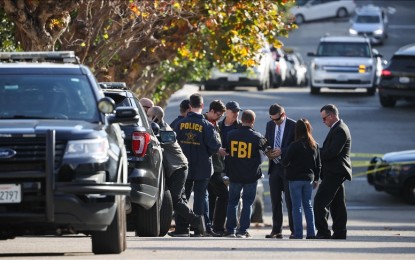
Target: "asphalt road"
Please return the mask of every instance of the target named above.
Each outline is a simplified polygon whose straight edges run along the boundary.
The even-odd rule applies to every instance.
[[[415,103],[400,102],[394,109],[385,109],[380,106],[377,95],[370,97],[366,96],[363,91],[325,91],[319,96],[310,96],[308,88],[292,88],[286,87],[258,93],[254,88],[235,89],[237,91],[209,92],[201,91],[207,105],[214,99],[221,99],[225,102],[236,99],[244,109],[253,109],[257,115],[256,130],[265,133],[265,124],[268,119],[268,107],[277,101],[285,106],[288,116],[294,119],[305,117],[309,119],[314,129],[314,136],[319,143],[323,142],[328,130],[321,120],[319,110],[324,104],[333,103],[339,107],[341,116],[350,127],[353,139],[352,147],[354,180],[346,183],[346,191],[348,210],[348,239],[344,241],[320,240],[289,240],[287,228],[283,230],[285,238],[281,240],[264,239],[265,234],[269,233],[271,221],[267,179],[263,179],[266,189],[265,202],[265,221],[261,224],[252,224],[250,231],[253,239],[205,238],[173,238],[169,237],[151,238],[135,237],[133,233],[128,233],[127,250],[119,255],[92,255],[90,238],[82,235],[58,237],[20,237],[12,240],[0,241],[0,258],[15,259],[56,259],[66,257],[73,259],[245,259],[279,258],[284,259],[415,259],[415,206],[407,204],[400,199],[384,193],[376,192],[366,181],[365,174],[367,161],[374,155],[399,150],[415,149],[415,124],[414,115]],[[415,41],[415,1],[358,1],[390,6],[395,9],[394,15],[390,15],[390,36],[386,44],[377,48],[388,59],[398,47]],[[291,46],[299,50],[304,56],[307,52],[315,50],[320,36],[327,32],[332,34],[347,33],[348,20],[335,20],[305,24],[288,38],[283,40],[286,46]],[[166,121],[170,122],[177,116],[180,100],[199,90],[198,86],[189,85],[171,97],[166,110]]]

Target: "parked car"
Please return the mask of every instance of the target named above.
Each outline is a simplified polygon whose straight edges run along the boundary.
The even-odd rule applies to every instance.
[[[354,0],[297,0],[295,4],[298,4],[290,9],[291,14],[295,17],[295,23],[299,24],[310,21],[328,18],[338,17],[339,18],[346,17],[352,14],[356,10],[356,5]]]
[[[166,235],[171,225],[172,217],[172,201],[170,192],[166,187],[163,167],[162,162],[162,148],[158,139],[159,135],[159,129],[157,123],[149,124],[147,116],[136,95],[128,89],[124,82],[101,82],[100,85],[104,92],[105,96],[112,98],[115,102],[116,107],[130,107],[138,110],[138,122],[131,124],[122,124],[121,127],[124,133],[124,141],[127,152],[128,166],[128,181],[131,186],[131,192],[127,199],[127,227],[128,231],[135,231],[136,236],[145,237],[154,237]]]
[[[290,76],[289,83],[286,83],[286,85],[295,86],[307,86],[308,84],[308,79],[307,66],[305,63],[303,58],[299,52],[292,52],[287,54],[287,60],[290,65]]]
[[[9,239],[18,236],[27,236],[60,235],[83,233],[91,236],[92,250],[95,254],[118,254],[126,249],[126,230],[125,197],[132,190],[127,182],[127,155],[119,123],[137,123],[137,109],[121,106],[116,109],[113,99],[104,96],[95,78],[89,68],[79,63],[73,51],[64,52],[22,52],[0,53],[0,239]]]
[[[238,64],[233,65],[232,67],[225,70],[222,70],[217,67],[213,67],[210,72],[210,77],[203,82],[204,90],[219,90],[217,89],[231,90],[238,86],[244,87],[245,86],[254,86],[260,91],[268,89],[277,84],[277,79],[274,72],[275,70],[275,60],[273,60],[270,48],[263,48],[258,55],[259,65],[251,68]]]
[[[287,57],[285,51],[281,48],[277,48],[273,46],[272,45],[271,50],[271,51],[274,63],[274,70],[273,72],[275,76],[275,82],[273,85],[274,88],[277,88],[281,86],[286,85],[290,78],[290,70],[289,65],[287,61]]]
[[[354,17],[351,21],[351,25],[349,31],[350,35],[360,35],[367,36],[370,40],[372,44],[383,44],[384,40],[388,37],[388,19],[387,12],[383,8],[372,5],[367,5],[360,8],[356,9],[356,13]]]
[[[410,203],[415,205],[415,150],[409,150],[405,151],[402,151],[387,153],[380,157],[373,157],[368,168],[369,173],[367,176],[368,183],[374,186],[377,191],[383,191],[393,195],[400,196]]]
[[[402,47],[393,54],[387,66],[382,71],[379,86],[379,98],[380,102],[383,107],[395,107],[397,100],[402,100],[415,101],[415,43]]]
[[[321,38],[316,54],[311,52],[307,55],[313,58],[310,64],[310,90],[311,94],[316,94],[320,93],[321,88],[338,89],[355,89],[357,88],[366,89],[368,95],[372,95],[376,94],[378,69],[381,68],[378,63],[382,55],[372,50],[370,42],[368,38],[361,36],[326,36]]]

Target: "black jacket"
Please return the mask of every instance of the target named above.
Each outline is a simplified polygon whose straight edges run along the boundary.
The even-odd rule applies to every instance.
[[[228,133],[227,138],[226,149],[229,155],[227,156],[225,161],[226,165],[226,173],[229,178],[230,182],[248,184],[256,181],[262,177],[262,172],[260,167],[261,163],[261,150],[263,149],[260,145],[261,143],[265,143],[264,138],[261,134],[250,127],[246,126],[242,126],[238,129],[235,129]]]
[[[308,144],[305,139],[301,139],[291,143],[286,154],[282,158],[281,164],[286,167],[285,171],[285,175],[286,179],[291,181],[296,180],[316,181],[320,178],[321,164],[320,155],[318,145],[316,149],[312,149]]]
[[[326,176],[331,175],[350,180],[352,179],[352,169],[350,157],[351,143],[351,135],[348,126],[340,119],[334,126],[332,126],[326,138],[320,151],[322,164],[322,171],[323,179],[325,175]]]

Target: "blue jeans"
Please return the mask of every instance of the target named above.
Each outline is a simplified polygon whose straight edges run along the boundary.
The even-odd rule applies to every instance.
[[[294,229],[294,238],[303,238],[302,210],[303,208],[307,225],[307,236],[315,236],[315,228],[314,215],[313,208],[311,200],[313,187],[313,182],[311,181],[295,180],[297,181],[289,181],[289,186],[292,204],[292,210]]]
[[[237,214],[238,206],[241,196],[241,192],[242,190],[242,209],[239,224],[239,228],[238,233],[242,233],[246,232],[250,225],[250,221],[252,212],[252,205],[255,199],[257,186],[257,180],[253,183],[246,184],[238,183],[229,183],[229,200],[227,210],[227,214],[226,229],[228,233],[235,233],[237,225]]]

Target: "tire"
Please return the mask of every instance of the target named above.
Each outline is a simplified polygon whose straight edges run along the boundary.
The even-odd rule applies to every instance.
[[[126,225],[125,202],[125,196],[117,195],[116,198],[116,206],[117,208],[113,219],[110,225],[108,226],[106,231],[95,231],[91,233],[92,243],[92,250],[94,254],[119,254],[126,250]]]
[[[164,237],[168,232],[171,226],[171,224],[173,216],[173,206],[171,194],[169,190],[164,190],[163,200],[160,211],[160,232],[159,237]]]
[[[310,86],[310,92],[313,96],[314,95],[320,94],[320,90],[322,89],[318,88],[317,88],[311,85]]]
[[[344,18],[344,17],[348,16],[348,14],[347,9],[343,8],[339,8],[341,9],[338,9],[337,13],[337,17],[340,18]]]
[[[396,104],[396,100],[394,98],[387,96],[381,95],[380,93],[379,98],[380,102],[383,107],[394,107]]]
[[[404,198],[407,202],[411,204],[415,204],[415,178],[411,178],[413,179],[408,180],[404,187]]]
[[[134,221],[135,227],[135,235],[142,237],[158,237],[160,233],[160,194],[156,200],[154,204],[151,208],[147,210],[137,204],[133,204],[133,212],[136,213]]]
[[[297,14],[295,17],[295,23],[297,24],[301,24],[305,22],[304,16],[300,14]]]
[[[374,96],[376,92],[376,86],[369,88],[367,88],[367,95],[370,96]]]

